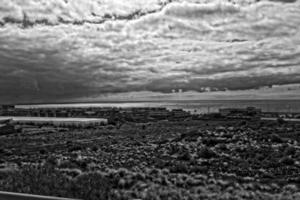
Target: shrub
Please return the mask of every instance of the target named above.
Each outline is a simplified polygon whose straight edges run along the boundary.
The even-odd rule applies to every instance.
[[[287,165],[294,165],[295,162],[294,161],[292,158],[286,156],[284,157],[280,160],[280,163]]]
[[[225,143],[220,143],[218,146],[219,149],[223,151],[227,150],[227,147]]]
[[[191,170],[189,171],[194,172],[198,174],[199,173],[207,173],[208,169],[208,167],[206,166],[195,166],[191,167]]]
[[[74,146],[73,146],[68,149],[69,152],[78,151],[84,150],[83,149],[83,147],[78,145]]]
[[[209,159],[217,156],[215,152],[210,149],[210,148],[205,147],[203,148],[202,148],[198,154],[198,156],[202,158]]]
[[[279,124],[283,124],[287,122],[282,118],[277,118],[277,123]]]
[[[98,147],[97,146],[93,146],[91,150],[95,152],[98,151]]]
[[[110,180],[102,175],[102,174],[98,173],[94,172],[96,173],[91,173],[83,174],[79,176],[73,181],[73,185],[69,188],[74,190],[74,197],[79,197],[83,199],[92,200],[104,200],[109,199],[113,186]]]
[[[276,134],[272,134],[270,137],[270,138],[272,142],[281,143],[283,142],[282,138]]]
[[[286,156],[293,155],[297,152],[296,151],[295,147],[291,146],[289,146],[285,148],[284,153]]]
[[[105,177],[99,173],[88,173],[80,175],[73,179],[69,179],[66,175],[65,177],[62,172],[58,171],[51,167],[34,167],[30,166],[24,168],[20,171],[13,172],[3,180],[0,181],[0,190],[7,191],[51,196],[56,196],[72,198],[76,198],[88,200],[101,200],[112,199],[110,198],[113,186],[111,180]]]
[[[189,161],[193,158],[192,157],[189,151],[187,150],[183,152],[178,156],[179,161],[180,160],[187,161]]]
[[[59,168],[69,168],[67,169],[77,168],[78,167],[76,163],[68,160],[64,161],[63,161],[59,164]]]
[[[47,150],[46,152],[46,149],[40,149],[39,152],[41,154],[46,154]]]
[[[219,140],[215,138],[205,138],[207,139],[203,139],[203,144],[206,144],[208,146],[214,146],[218,144],[219,142]]]
[[[170,172],[173,173],[188,173],[188,168],[187,164],[180,162],[181,163],[177,163],[173,165],[170,169]]]
[[[247,125],[247,121],[243,120],[239,122],[238,125],[239,126],[243,126]]]

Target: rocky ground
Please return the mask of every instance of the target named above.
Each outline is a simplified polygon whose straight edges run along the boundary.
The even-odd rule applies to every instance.
[[[64,130],[48,133],[36,131],[31,131],[0,137],[0,190],[87,199],[206,199],[300,199],[300,124],[278,122],[246,121],[237,120],[225,121],[214,121],[169,122],[160,122],[148,124],[124,124],[120,127],[107,126],[96,130]]]

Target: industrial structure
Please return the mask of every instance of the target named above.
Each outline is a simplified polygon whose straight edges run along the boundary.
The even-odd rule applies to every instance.
[[[43,117],[0,117],[0,120],[4,120],[11,119],[13,124],[24,125],[42,125],[46,126],[47,125],[51,126],[64,127],[83,127],[81,128],[92,126],[98,126],[107,124],[108,120],[107,119],[99,118],[63,118]]]

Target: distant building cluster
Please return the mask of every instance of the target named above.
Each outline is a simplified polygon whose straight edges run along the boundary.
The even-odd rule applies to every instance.
[[[253,107],[248,107],[246,108],[229,108],[219,109],[219,113],[222,117],[231,118],[251,118],[255,117],[272,118],[289,118],[300,119],[300,113],[296,113],[288,112],[290,113],[276,112],[263,112],[261,109]]]
[[[227,117],[237,118],[248,117],[260,117],[262,113],[262,110],[258,108],[252,107],[249,107],[245,108],[228,108],[220,109],[219,112],[222,115],[220,116]]]
[[[57,108],[17,108],[13,105],[5,105],[0,107],[0,133],[5,134],[15,132],[15,126],[26,126],[24,125],[43,126],[64,127],[79,128],[96,127],[107,124],[118,125],[127,122],[146,123],[164,120],[171,121],[181,121],[202,119],[202,120],[218,118],[229,119],[273,119],[282,118],[287,119],[300,118],[300,113],[292,113],[264,112],[260,109],[255,107],[237,108],[227,108],[219,109],[219,113],[213,113],[201,115],[192,114],[182,109],[174,109],[170,110],[163,107],[133,107],[129,108],[103,107]]]
[[[192,117],[191,113],[186,111],[182,109],[178,109],[168,110],[167,108],[159,107],[151,108],[153,107],[143,107],[121,108],[110,107],[74,108],[43,108],[27,109],[15,108],[10,106],[9,108],[7,107],[0,109],[0,116],[28,117],[49,118],[97,118],[106,119],[110,122],[126,122],[124,121],[133,122],[145,122],[163,120],[168,120],[173,121],[191,118]]]

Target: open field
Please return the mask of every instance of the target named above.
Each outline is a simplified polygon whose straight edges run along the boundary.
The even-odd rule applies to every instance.
[[[144,124],[127,123],[120,127],[108,126],[97,129],[81,129],[53,131],[46,133],[41,133],[37,130],[0,137],[0,190],[86,199],[204,199],[300,199],[300,125],[291,123],[231,120],[224,121],[159,122]]]

